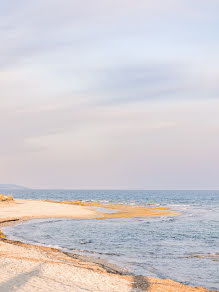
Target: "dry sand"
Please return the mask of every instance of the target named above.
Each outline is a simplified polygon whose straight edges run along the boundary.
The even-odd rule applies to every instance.
[[[76,291],[109,292],[113,291],[124,292],[144,291],[153,292],[204,292],[209,290],[200,287],[198,288],[188,286],[169,280],[163,280],[147,277],[129,275],[101,262],[90,261],[83,257],[75,255],[66,254],[58,250],[54,249],[30,245],[1,238],[0,241],[0,292],[7,292],[15,291],[20,292],[33,292],[37,291],[48,292]],[[25,220],[32,218],[46,218],[50,217],[69,218],[95,218],[100,216],[100,213],[95,211],[88,207],[65,204],[56,204],[42,201],[20,200],[16,200],[16,203],[8,203],[0,204],[0,226],[7,225],[11,222],[18,222],[13,220]]]
[[[69,205],[57,204],[49,202],[40,201],[36,200],[17,200],[13,202],[4,202],[0,204],[0,223],[4,221],[15,220],[13,219],[19,220],[35,218],[69,218],[80,219],[87,218],[91,219],[92,218],[96,218],[100,213],[89,207],[84,207],[73,205]]]

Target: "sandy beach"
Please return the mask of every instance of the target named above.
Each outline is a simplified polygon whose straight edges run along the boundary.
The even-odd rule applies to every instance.
[[[128,291],[171,292],[184,292],[209,291],[200,287],[190,287],[168,279],[164,280],[148,277],[130,275],[127,271],[123,271],[118,268],[101,261],[96,260],[77,255],[65,253],[57,249],[36,246],[8,240],[1,236],[0,243],[0,292],[19,291],[58,291],[119,291],[124,292]],[[92,218],[99,218],[103,214],[90,206],[86,206],[71,204],[62,204],[50,202],[29,200],[17,200],[14,202],[0,204],[0,227],[16,223],[33,218],[71,218],[75,219]],[[159,211],[164,213],[164,210]]]
[[[89,208],[83,208],[80,206],[71,205],[55,204],[53,203],[34,200],[17,200],[14,202],[9,202],[1,203],[0,222],[6,221],[21,220],[26,220],[36,218],[66,218],[81,219],[85,218],[89,219],[97,217],[99,213],[93,209]]]

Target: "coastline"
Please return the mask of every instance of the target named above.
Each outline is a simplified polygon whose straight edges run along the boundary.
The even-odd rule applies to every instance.
[[[150,277],[136,276],[107,263],[105,261],[74,254],[66,253],[58,249],[22,243],[23,242],[9,240],[4,238],[0,238],[0,259],[1,263],[0,268],[1,273],[0,284],[0,290],[4,292],[11,291],[17,287],[19,291],[93,291],[148,291],[152,292],[161,291],[176,292],[174,291],[202,292],[210,290],[200,287],[191,287],[168,279],[163,280]],[[39,209],[32,212],[32,216],[28,216],[28,209],[26,215],[21,217],[22,212],[18,214],[13,213],[16,209],[14,203],[10,203],[10,205],[4,205],[2,209],[6,207],[7,211],[12,208],[8,217],[3,217],[7,212],[1,212],[0,221],[0,227],[17,224],[25,220],[36,218],[50,218],[53,213],[50,209],[40,217],[33,216],[39,216]],[[74,214],[65,213],[65,217],[59,217],[63,215],[59,213],[51,217],[68,218],[97,218],[101,212],[96,211],[86,206],[75,206],[64,204],[57,204],[49,203],[58,206],[62,205],[64,208],[55,207],[59,212],[64,210],[74,212]],[[42,201],[38,201],[35,205],[41,206],[40,211],[42,214],[45,209],[41,210],[43,204],[47,209],[49,205]],[[31,200],[15,200],[18,204],[24,202],[36,202]],[[15,272],[11,275],[12,267],[16,267]]]

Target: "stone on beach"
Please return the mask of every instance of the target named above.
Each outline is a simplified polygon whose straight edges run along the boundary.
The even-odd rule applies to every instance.
[[[12,195],[9,195],[7,196],[3,194],[0,194],[0,202],[13,201],[14,200]]]

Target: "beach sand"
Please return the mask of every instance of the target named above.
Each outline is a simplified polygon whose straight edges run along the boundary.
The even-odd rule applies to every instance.
[[[51,291],[55,292],[68,291],[90,291],[95,292],[102,291],[135,292],[139,291],[158,292],[204,292],[209,290],[199,287],[197,288],[184,285],[168,279],[164,280],[148,277],[130,275],[125,271],[119,269],[100,260],[90,259],[82,256],[65,253],[57,249],[36,246],[8,240],[2,237],[0,240],[0,291],[3,292],[15,291],[20,292],[33,292],[38,291],[47,292]],[[4,203],[0,204],[0,227],[26,220],[33,218],[96,218],[101,217],[101,212],[96,211],[91,208],[92,207],[68,204],[55,204],[51,202],[24,200],[17,200],[12,203]]]
[[[86,219],[96,218],[100,213],[91,208],[87,207],[84,208],[80,206],[72,205],[55,204],[53,203],[37,200],[23,200],[19,199],[21,200],[16,200],[12,202],[4,202],[0,204],[0,224],[4,221],[15,220],[26,220],[36,218],[68,218],[79,219],[88,218]]]
[[[175,212],[171,211],[167,208],[163,207],[158,207],[153,205],[149,205],[145,207],[143,206],[132,206],[121,204],[106,204],[98,202],[92,202],[72,201],[46,201],[49,202],[58,203],[70,205],[82,206],[91,207],[95,207],[103,209],[109,209],[114,211],[116,212],[111,213],[107,213],[101,212],[99,216],[95,217],[98,219],[129,218],[141,218],[151,216],[155,216],[176,215],[180,215],[180,213]]]

